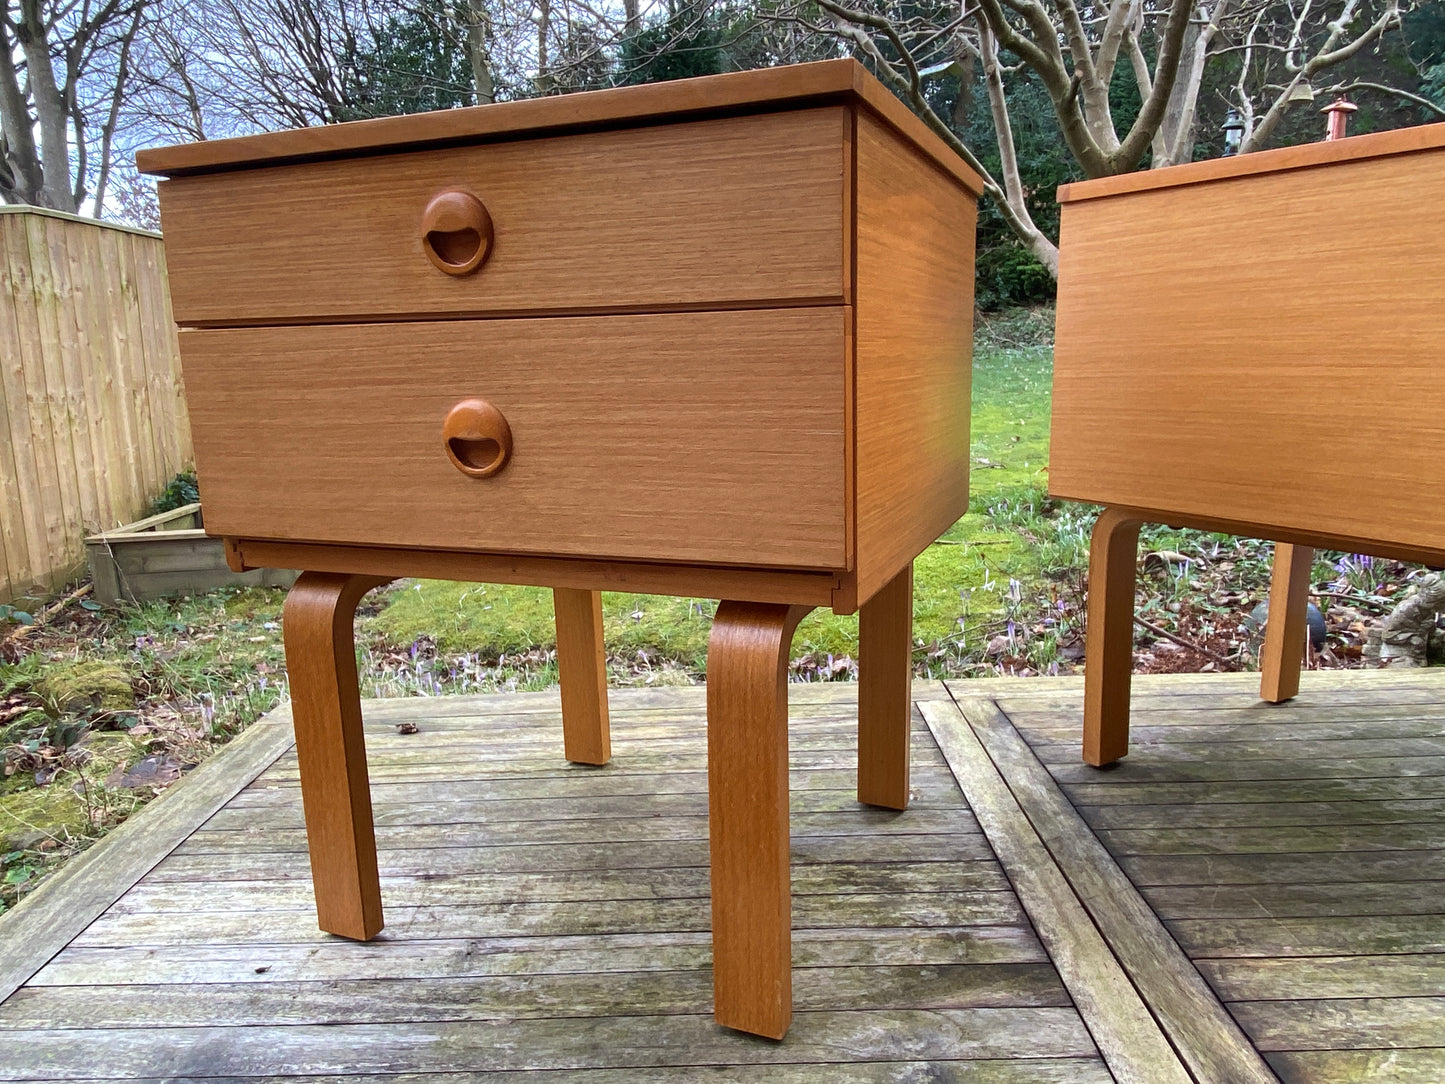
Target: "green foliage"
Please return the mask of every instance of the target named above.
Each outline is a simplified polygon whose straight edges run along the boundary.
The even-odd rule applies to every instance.
[[[93,660],[59,661],[51,663],[31,686],[31,690],[54,716],[91,710],[110,713],[132,711],[136,702],[129,675],[123,668],[109,661]]]
[[[1038,491],[1046,486],[1049,445],[1049,419],[1053,353],[1047,346],[1018,349],[986,350],[977,348],[973,376],[971,432],[971,511],[981,514],[996,495]]]
[[[682,3],[665,14],[644,23],[643,27],[623,41],[619,62],[619,82],[626,84],[644,84],[721,73],[729,68],[724,45],[725,37],[721,14],[708,7]]]
[[[94,729],[127,729],[136,723],[136,701],[128,671],[113,662],[95,659],[41,661],[40,655],[30,655],[13,665],[0,666],[0,699],[19,707],[0,730],[0,745],[19,745],[33,752],[44,745],[66,750]]]
[[[1406,13],[1402,21],[1402,30],[1412,58],[1423,67],[1432,68],[1445,62],[1445,3],[1440,0],[1428,0]]]
[[[1439,64],[1428,68],[1424,74],[1424,81],[1422,85],[1422,94],[1445,108],[1445,64]]]
[[[1440,0],[1430,0],[1405,15],[1402,28],[1408,47],[1410,57],[1419,65],[1422,75],[1420,93],[1445,108],[1445,3]]]
[[[1007,241],[978,253],[976,260],[975,305],[982,312],[993,312],[1052,300],[1057,292],[1053,277],[1044,266],[1019,244]]]
[[[194,469],[178,473],[167,485],[160,495],[149,506],[146,515],[151,516],[174,510],[200,501],[197,479]]]
[[[457,48],[447,29],[453,17],[445,0],[424,0],[383,19],[371,50],[356,50],[345,72],[344,92],[348,103],[341,111],[343,119],[349,120],[398,115],[464,106],[473,104],[473,82],[466,51]]]

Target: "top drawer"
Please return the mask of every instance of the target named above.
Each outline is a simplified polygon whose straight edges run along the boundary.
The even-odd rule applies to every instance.
[[[738,304],[849,301],[845,207],[847,107],[834,107],[182,177],[159,185],[174,315],[181,325],[277,324],[428,315],[510,315],[533,312],[635,311]],[[494,239],[488,258],[472,273],[454,275],[435,267],[423,244],[423,212],[436,196],[453,189],[479,198],[490,218]]]

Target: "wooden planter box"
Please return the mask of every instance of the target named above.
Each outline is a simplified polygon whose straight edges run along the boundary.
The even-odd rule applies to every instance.
[[[202,527],[201,504],[194,503],[85,539],[86,556],[94,585],[94,596],[100,603],[142,602],[167,596],[191,594],[226,586],[290,586],[298,574],[294,570],[262,569],[239,574],[227,566],[223,539],[208,537]]]

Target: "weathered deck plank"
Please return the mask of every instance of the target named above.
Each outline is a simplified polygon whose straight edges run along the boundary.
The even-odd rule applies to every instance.
[[[1192,681],[1144,680],[1136,690],[1130,754],[1116,769],[1102,772],[1077,763],[1082,697],[1062,687],[1003,690],[997,702],[1050,775],[1284,1082],[1445,1081],[1445,755],[1445,672],[1401,673],[1306,674],[1299,698],[1284,705],[1261,705],[1241,676],[1218,680],[1207,695]]]
[[[298,944],[145,946],[88,948],[71,944],[27,984],[29,988],[86,984],[247,983],[381,979],[398,980],[462,977],[705,969],[711,965],[708,933],[667,931],[647,934],[475,939],[439,938],[422,940],[382,939],[364,943],[329,941],[318,945]],[[883,927],[794,931],[794,963],[796,968],[997,965],[1048,963],[1048,957],[1027,926],[976,926],[902,930]]]
[[[728,1084],[1113,1084],[1113,1078],[1098,1059],[1059,1058],[1053,1059],[882,1062],[665,1067],[652,1065],[646,1072],[648,1084],[695,1084],[699,1081],[716,1081]],[[365,1074],[340,1077],[255,1075],[242,1078],[250,1084],[435,1084],[436,1074]],[[572,1084],[637,1084],[640,1075],[635,1068],[616,1069],[578,1069],[550,1075]],[[539,1073],[527,1071],[447,1072],[445,1084],[537,1084]],[[192,1080],[215,1084],[215,1078],[93,1078],[84,1084],[189,1084]]]
[[[22,989],[0,1011],[0,1024],[9,1029],[124,1028],[143,1018],[150,1027],[263,1026],[581,1018],[626,1014],[666,1016],[693,1013],[711,997],[711,975],[705,968],[680,971],[581,973],[396,980],[350,979],[202,985],[126,985],[98,1000],[91,989],[71,985]],[[797,1011],[820,1011],[845,1002],[855,1010],[918,1010],[987,1007],[1068,1007],[1072,1002],[1051,965],[872,966],[801,969],[794,988]]]
[[[929,705],[925,714],[945,755],[952,759],[957,750],[977,749],[973,764],[954,762],[955,772],[965,771],[964,789],[972,797],[974,779],[1001,773],[1011,797],[1040,837],[1045,860],[1056,867],[1067,890],[1076,895],[1081,919],[1096,928],[1122,979],[1133,984],[1195,1080],[1270,1083],[1275,1078],[1244,1035],[1057,787],[1046,770],[994,703],[960,696],[951,726],[941,726],[943,705]],[[1007,871],[1018,876],[1003,848],[993,840]],[[972,802],[986,830],[990,827],[981,801]],[[1101,1051],[1109,1061],[1109,1048],[1101,1042]]]
[[[934,702],[923,709],[930,726],[1035,921],[1111,1071],[1122,1084],[1159,1084],[1192,1079],[1189,1073],[1085,911],[1047,849],[955,705]]]
[[[7,1033],[12,1051],[0,1065],[0,1080],[57,1079],[56,1067],[101,1063],[111,1075],[239,1077],[278,1073],[323,1074],[630,1068],[635,1071],[660,1066],[726,1066],[746,1062],[762,1064],[835,1063],[875,1060],[951,1060],[1027,1057],[1088,1058],[1095,1050],[1074,1009],[1009,1007],[912,1011],[811,1012],[798,1014],[785,1043],[743,1038],[718,1028],[709,1014],[648,1016],[643,1028],[636,1017],[595,1017],[582,1027],[572,1018],[555,1019],[335,1025],[301,1024],[279,1027],[60,1029],[17,1029]]]

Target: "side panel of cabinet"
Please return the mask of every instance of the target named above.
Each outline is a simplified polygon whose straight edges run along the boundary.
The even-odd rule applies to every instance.
[[[856,113],[855,392],[856,561],[859,603],[870,597],[967,510],[968,498],[969,432],[976,201],[972,195],[866,111]]]
[[[1064,204],[1053,402],[1050,489],[1057,496],[1239,524],[1265,538],[1286,539],[1315,533],[1437,551],[1445,542],[1440,496],[1445,487],[1445,367],[1442,363],[1445,318],[1439,286],[1445,272],[1445,152],[1374,158]]]

